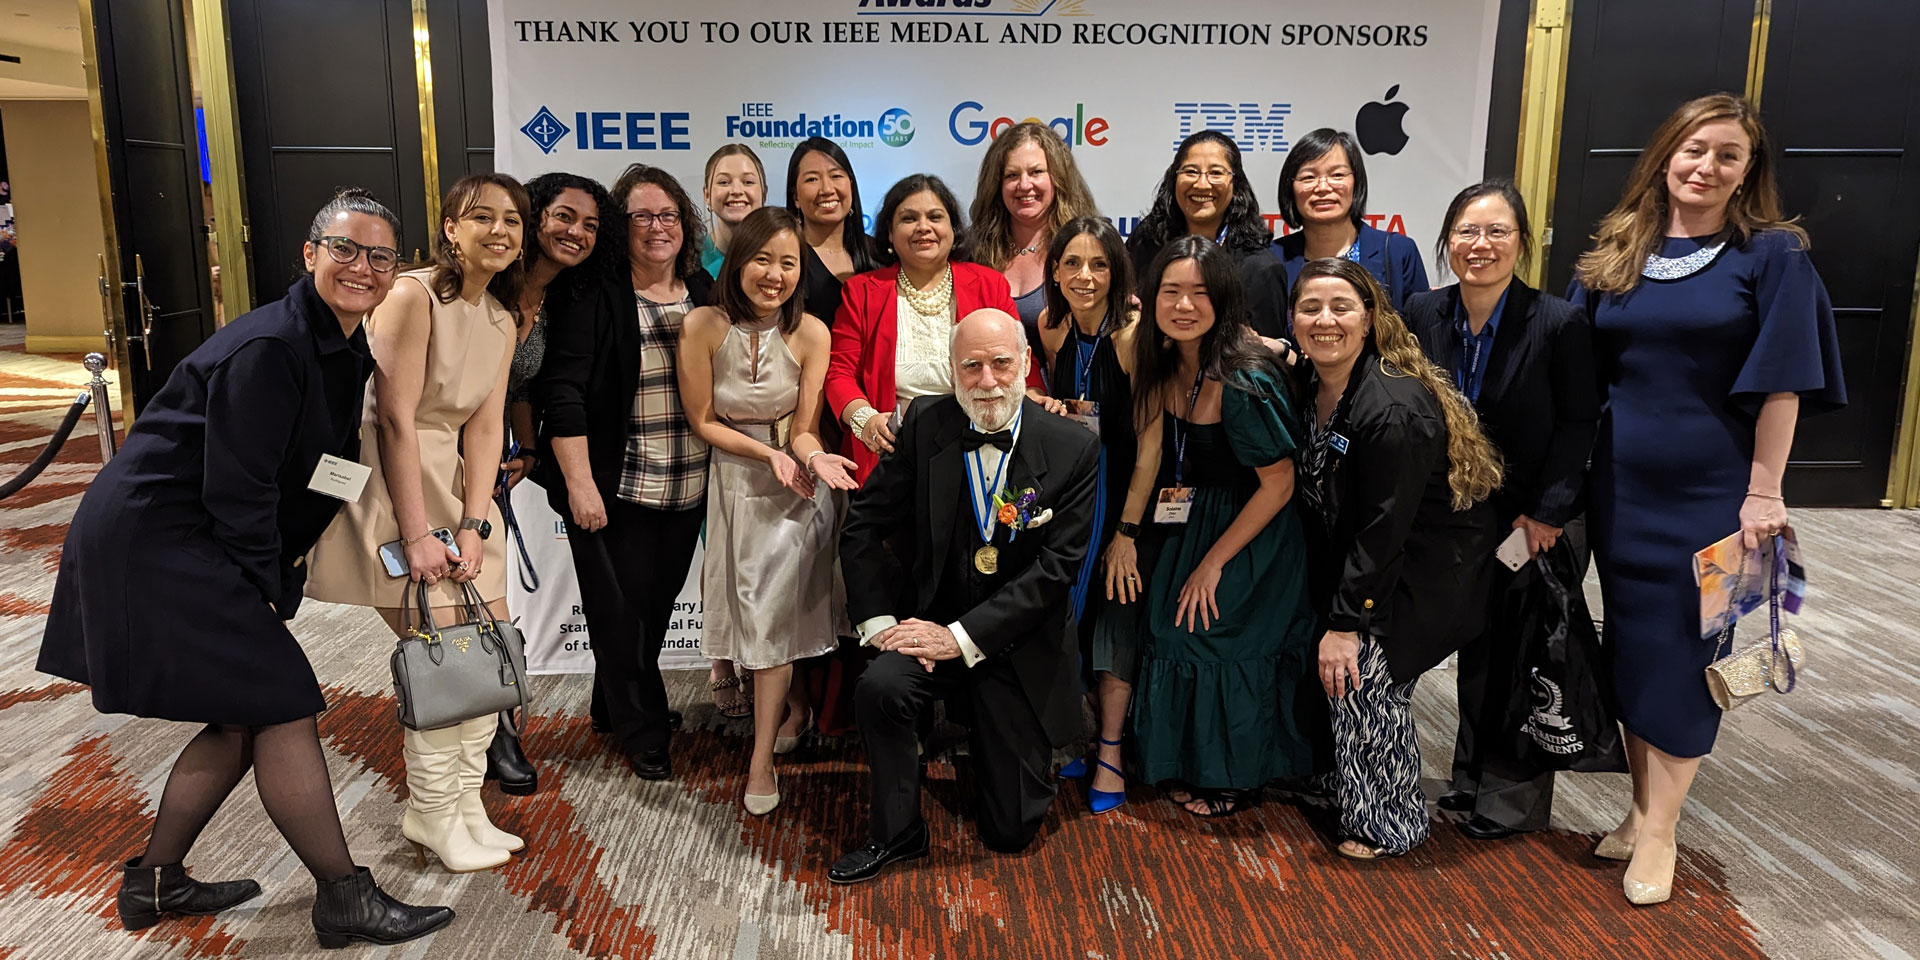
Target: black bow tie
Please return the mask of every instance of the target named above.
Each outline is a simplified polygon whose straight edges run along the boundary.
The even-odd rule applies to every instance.
[[[1004,452],[1011,452],[1014,440],[1011,431],[1007,430],[983,434],[970,427],[963,433],[962,442],[966,451],[973,451],[984,445],[992,445]]]

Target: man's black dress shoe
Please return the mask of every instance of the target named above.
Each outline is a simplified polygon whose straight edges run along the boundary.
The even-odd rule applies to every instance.
[[[1459,827],[1467,837],[1478,840],[1495,840],[1507,838],[1521,832],[1483,816],[1475,815]]]
[[[829,868],[829,878],[833,883],[848,884],[861,882],[875,877],[887,866],[895,862],[915,860],[926,857],[929,852],[929,835],[924,824],[915,835],[899,846],[890,848],[878,842],[871,842],[844,856]]]
[[[634,755],[630,760],[633,771],[640,779],[654,781],[671,779],[672,774],[670,756],[665,750],[657,753]]]
[[[1437,806],[1441,809],[1453,812],[1468,812],[1472,810],[1476,799],[1474,795],[1463,791],[1451,791],[1442,795],[1437,801]]]

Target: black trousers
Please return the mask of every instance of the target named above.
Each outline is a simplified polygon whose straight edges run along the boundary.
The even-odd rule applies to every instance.
[[[1517,780],[1497,760],[1503,744],[1515,737],[1513,731],[1501,729],[1516,684],[1523,682],[1515,668],[1523,638],[1518,637],[1520,601],[1533,588],[1539,571],[1531,564],[1514,573],[1496,561],[1490,561],[1486,626],[1478,637],[1460,651],[1456,678],[1460,719],[1449,789],[1475,797],[1472,812],[1514,830],[1540,830],[1549,825],[1554,777],[1552,770]],[[1577,518],[1564,527],[1562,537],[1574,551],[1580,575],[1584,576],[1588,555],[1584,518]]]
[[[675,600],[684,584],[705,516],[704,507],[663,511],[614,498],[605,502],[608,522],[600,531],[587,532],[567,519],[568,534],[595,663],[592,715],[608,724],[630,757],[665,752],[668,742],[667,699],[658,662]]]
[[[872,772],[870,839],[893,847],[925,828],[920,812],[921,769],[918,754],[920,720],[930,715],[935,699],[962,697],[972,708],[969,748],[977,791],[976,818],[983,845],[998,852],[1020,852],[1033,841],[1055,796],[1056,782],[1050,771],[1051,747],[1011,665],[1004,660],[987,660],[970,669],[958,660],[940,662],[929,673],[913,657],[886,651],[869,664],[855,688],[856,715]]]

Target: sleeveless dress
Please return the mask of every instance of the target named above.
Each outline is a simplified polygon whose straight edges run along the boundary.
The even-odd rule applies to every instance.
[[[420,462],[422,492],[430,528],[456,528],[464,515],[465,477],[460,448],[460,429],[487,398],[516,345],[512,315],[488,293],[475,305],[458,298],[442,304],[431,289],[431,270],[405,272],[396,282],[420,283],[429,298],[431,322],[424,387],[414,417]],[[320,601],[395,609],[411,596],[407,579],[390,577],[377,554],[379,546],[402,537],[386,483],[378,438],[377,380],[368,386],[361,422],[361,459],[373,471],[358,502],[344,506],[308,557],[307,596]],[[481,576],[473,582],[486,602],[505,598],[507,562],[505,528],[496,505],[486,508],[495,534],[485,541]],[[464,605],[461,586],[446,578],[429,588],[429,603],[436,608]],[[366,321],[371,336],[380,320],[377,313]],[[494,451],[490,459],[496,463],[501,451]]]
[[[704,615],[702,649],[711,659],[728,660],[748,669],[765,669],[832,652],[837,647],[835,583],[836,500],[825,483],[816,481],[813,499],[805,499],[779,483],[769,466],[713,447],[709,459],[705,560],[702,576]],[[712,359],[714,414],[727,425],[751,437],[792,453],[789,443],[801,382],[801,365],[791,353],[775,318],[732,325]]]
[[[1192,632],[1174,622],[1179,594],[1192,572],[1249,501],[1259,484],[1255,469],[1294,456],[1301,427],[1283,385],[1266,373],[1235,374],[1222,391],[1220,423],[1192,425],[1166,413],[1159,487],[1174,486],[1176,431],[1185,438],[1185,465],[1180,481],[1196,489],[1187,524],[1166,526],[1145,596],[1145,642],[1132,713],[1142,778],[1153,784],[1174,779],[1205,788],[1257,788],[1273,779],[1312,773],[1313,751],[1304,720],[1315,706],[1298,697],[1302,678],[1315,669],[1315,618],[1308,593],[1306,544],[1295,497],[1224,567],[1215,591],[1219,614],[1207,628]]]

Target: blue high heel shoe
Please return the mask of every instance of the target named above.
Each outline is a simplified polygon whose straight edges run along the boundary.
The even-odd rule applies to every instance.
[[[1086,777],[1089,773],[1089,768],[1084,757],[1077,757],[1064,764],[1058,774],[1059,779],[1068,780],[1076,780]]]
[[[1090,781],[1088,792],[1090,810],[1096,815],[1108,812],[1122,805],[1126,800],[1126,794],[1124,790],[1110,792],[1092,789]],[[1124,779],[1124,772],[1118,768],[1099,758],[1096,752],[1095,761],[1099,767],[1105,768]],[[1121,742],[1098,738],[1101,745],[1120,746]]]

